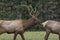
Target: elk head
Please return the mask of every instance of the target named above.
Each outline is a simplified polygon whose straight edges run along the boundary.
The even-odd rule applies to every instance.
[[[38,18],[36,17],[40,14],[39,13],[36,9],[36,7],[33,9],[32,5],[29,5],[28,8],[29,15],[32,17],[28,20],[32,19],[30,20],[33,20],[34,24],[39,24],[40,22]]]
[[[36,12],[36,7],[34,10],[31,5],[27,6],[26,6],[28,10],[28,12],[31,17],[32,18],[27,19],[29,20],[24,20],[23,23],[24,29],[30,28],[31,27],[35,25],[40,23],[37,17],[39,15],[38,12],[37,10]]]

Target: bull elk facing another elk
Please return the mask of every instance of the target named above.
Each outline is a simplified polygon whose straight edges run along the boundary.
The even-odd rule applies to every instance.
[[[60,40],[60,22],[55,21],[51,20],[48,20],[44,22],[41,24],[45,27],[46,31],[45,40],[49,40],[48,39],[50,33],[54,33],[59,35],[59,40]]]
[[[23,19],[17,20],[10,20],[12,21],[4,20],[0,20],[0,34],[5,33],[9,33],[7,34],[14,33],[14,39],[12,40],[16,40],[17,34],[20,34],[22,39],[23,40],[25,40],[24,35],[23,35],[25,31],[25,29],[30,28],[28,27],[32,27],[32,25],[36,25],[38,23],[36,15],[34,15],[30,14],[33,12],[33,14],[37,13],[35,12],[37,11],[32,9],[29,13],[32,17],[27,20],[21,20]],[[28,6],[28,8],[29,8],[29,7]]]

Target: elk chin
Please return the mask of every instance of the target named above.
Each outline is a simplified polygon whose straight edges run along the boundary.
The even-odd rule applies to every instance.
[[[49,22],[47,21],[46,21],[41,24],[45,27],[45,25]]]

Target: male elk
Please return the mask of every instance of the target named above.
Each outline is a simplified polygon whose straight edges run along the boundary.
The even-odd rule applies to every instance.
[[[54,33],[59,35],[59,40],[60,40],[60,22],[51,20],[48,20],[46,21],[41,24],[45,27],[46,31],[45,40],[49,40],[48,39],[50,33]]]
[[[20,34],[22,39],[23,40],[25,40],[23,33],[25,32],[25,28],[26,29],[33,26],[34,24],[35,26],[38,22],[37,18],[34,14],[37,12],[35,11],[33,9],[31,10],[27,10],[30,11],[29,13],[32,17],[27,20],[21,20],[23,19],[17,20],[10,20],[12,21],[4,20],[0,20],[0,34],[5,33],[9,33],[7,34],[14,33],[14,39],[12,40],[16,40],[17,34]],[[28,5],[27,7],[29,8]],[[33,16],[32,14],[33,12]]]

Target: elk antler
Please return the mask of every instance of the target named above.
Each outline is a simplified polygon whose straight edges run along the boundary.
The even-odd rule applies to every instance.
[[[39,13],[36,8],[36,6],[34,12],[36,17],[37,15],[38,17]]]
[[[30,15],[33,16],[38,16],[39,14],[39,13],[36,8],[35,6],[34,10],[31,4],[29,5],[20,5],[27,8]]]
[[[31,4],[28,6],[28,11],[31,16],[38,16],[39,14],[37,13],[40,13],[36,10],[36,6],[33,10],[33,8]],[[33,13],[33,14],[32,15],[32,13]]]
[[[28,5],[30,6],[26,6],[28,7],[28,11],[31,16],[32,16],[33,9],[31,5]]]

